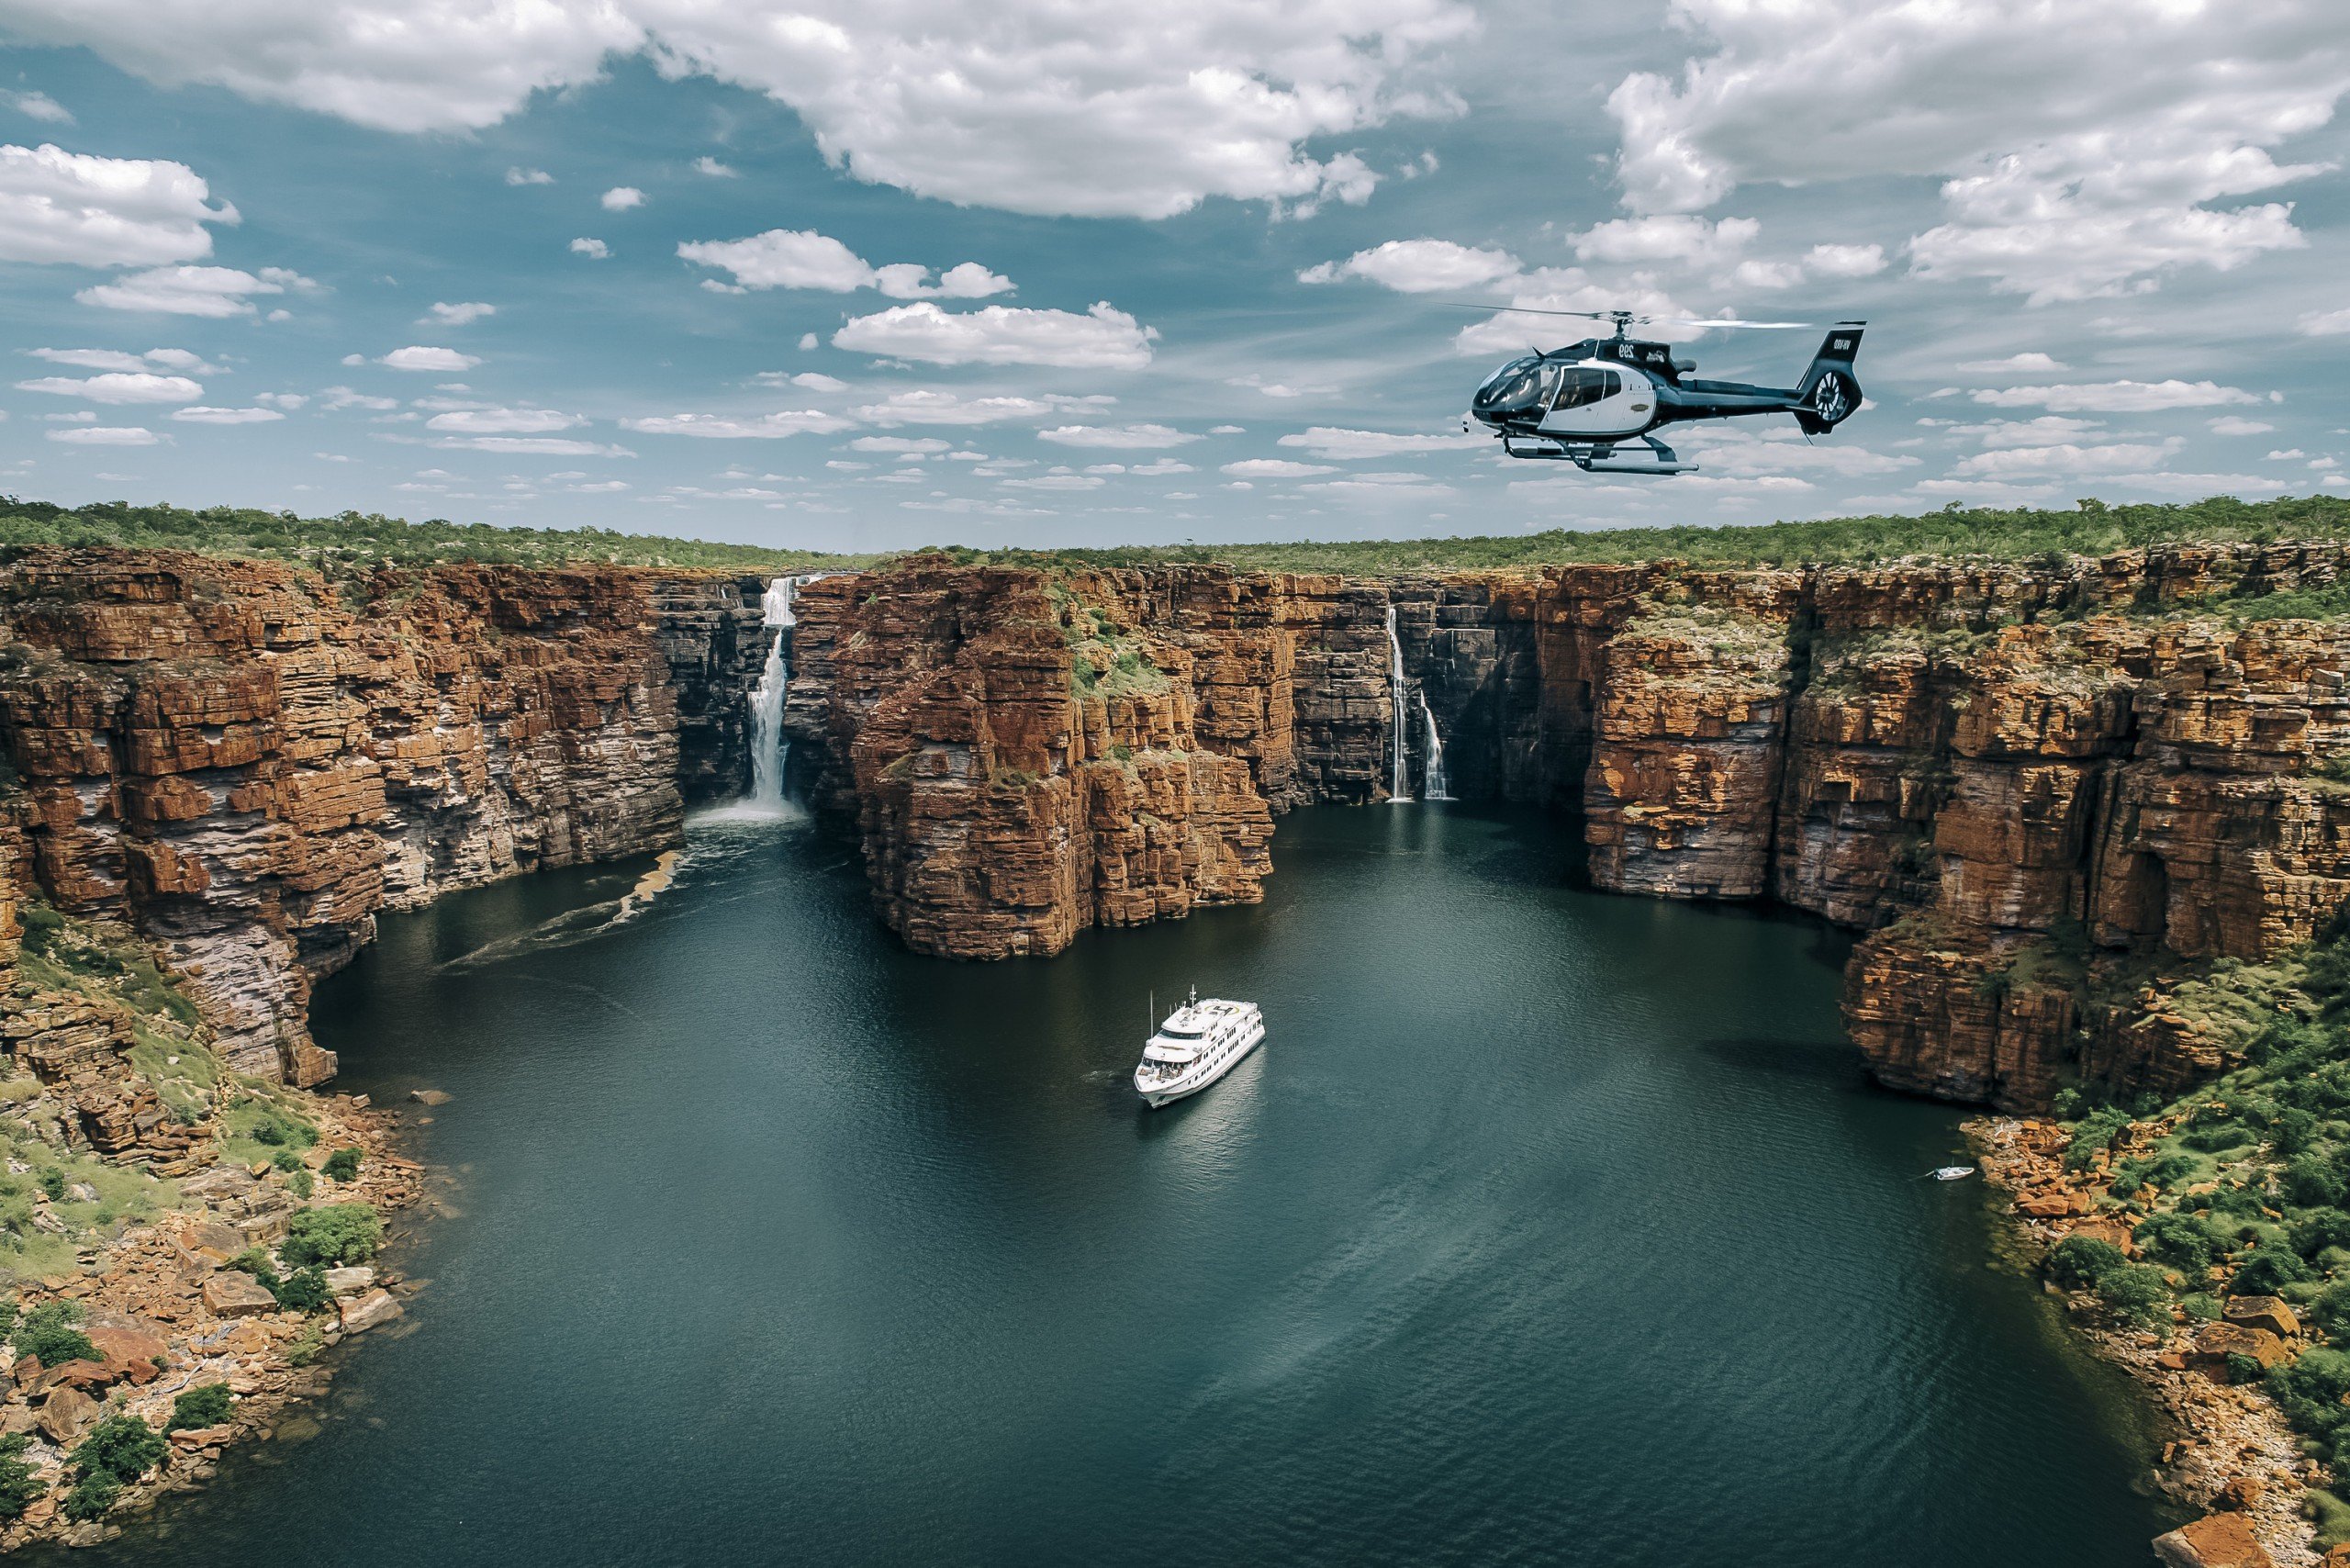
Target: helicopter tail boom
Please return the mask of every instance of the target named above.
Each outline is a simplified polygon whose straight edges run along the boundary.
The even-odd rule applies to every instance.
[[[1841,321],[1830,330],[1796,389],[1794,412],[1800,428],[1807,434],[1820,434],[1831,430],[1858,409],[1863,395],[1852,370],[1865,323]]]

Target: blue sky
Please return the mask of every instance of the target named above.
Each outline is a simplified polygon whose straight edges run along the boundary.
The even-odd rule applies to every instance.
[[[154,499],[652,532],[827,547],[1370,536],[1796,517],[1989,503],[2343,492],[2350,265],[2338,101],[2350,87],[2350,35],[2324,0],[1984,0],[1961,7],[1806,0],[1561,6],[1431,0],[1204,0],[1170,17],[1105,3],[572,0],[456,7],[398,0],[0,0],[1,490],[61,501]],[[1450,301],[1873,322],[1860,366],[1873,406],[1816,445],[1777,420],[1677,439],[1698,475],[1641,482],[1505,460],[1459,426],[1469,391],[1516,348],[1583,335],[1571,325],[1449,308]],[[1809,333],[1675,332],[1707,375],[1785,381],[1810,353]]]

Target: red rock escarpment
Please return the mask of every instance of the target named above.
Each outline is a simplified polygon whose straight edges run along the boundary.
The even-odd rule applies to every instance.
[[[2165,980],[2214,958],[2263,959],[2308,938],[2350,890],[2350,791],[2327,775],[2350,741],[2350,633],[2330,622],[2231,621],[2225,599],[2335,581],[2340,548],[2288,544],[2144,551],[2049,563],[1698,572],[1666,563],[1363,580],[1194,567],[1066,576],[944,566],[823,582],[805,590],[787,727],[804,745],[818,802],[857,820],[881,913],[918,949],[977,958],[1056,951],[1086,924],[1123,924],[1259,896],[1267,811],[1315,801],[1377,801],[1392,789],[1386,615],[1393,606],[1412,694],[1404,722],[1409,790],[1425,778],[1424,699],[1442,731],[1454,794],[1579,808],[1599,886],[1672,898],[1776,900],[1864,932],[1847,977],[1846,1019],[1879,1078],[1906,1090],[2028,1107],[2072,1079],[2128,1090],[2180,1088],[2218,1067],[2217,1048],[2165,1010]],[[1120,678],[1114,660],[1132,655],[1147,679]],[[2117,989],[2125,969],[2155,983]]]
[[[694,572],[462,566],[378,573],[354,591],[282,565],[157,553],[27,550],[0,564],[0,729],[17,783],[6,804],[25,851],[15,879],[64,911],[124,923],[166,953],[237,1070],[313,1084],[334,1070],[304,1025],[309,985],[371,937],[376,911],[414,907],[446,890],[530,869],[631,855],[677,841],[688,792],[711,793],[741,775],[743,693],[759,659],[757,582]]]

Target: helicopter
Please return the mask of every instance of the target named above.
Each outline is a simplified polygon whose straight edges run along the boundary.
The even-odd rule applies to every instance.
[[[1673,423],[1789,412],[1807,437],[1831,431],[1859,408],[1863,393],[1852,370],[1865,321],[1835,322],[1797,386],[1785,389],[1691,378],[1695,361],[1673,358],[1669,344],[1630,339],[1628,328],[1651,323],[1768,330],[1800,330],[1810,323],[1651,317],[1623,311],[1573,311],[1498,308],[1533,314],[1584,317],[1614,323],[1614,334],[1513,359],[1492,375],[1474,395],[1470,415],[1497,434],[1508,457],[1572,461],[1584,471],[1665,476],[1695,471],[1653,432]],[[1619,454],[1617,450],[1637,442],[1647,454]]]

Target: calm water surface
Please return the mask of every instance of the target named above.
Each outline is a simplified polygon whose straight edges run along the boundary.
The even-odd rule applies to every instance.
[[[450,1090],[415,1150],[450,1171],[450,1215],[416,1228],[398,1261],[429,1283],[398,1336],[358,1341],[311,1436],[253,1448],[215,1489],[80,1561],[224,1564],[1470,1563],[2142,1566],[2164,1518],[2132,1488],[2136,1405],[2106,1372],[2067,1349],[2030,1285],[1987,1266],[1997,1240],[1981,1189],[1915,1180],[1959,1148],[1954,1112],[1869,1091],[1837,1025],[1835,942],[1808,924],[1578,891],[1568,823],[1456,808],[1368,808],[1286,817],[1268,902],[1140,931],[1089,934],[1060,959],[972,967],[909,957],[875,926],[846,851],[805,827],[702,825],[673,890],[624,925],[609,916],[641,866],[511,882],[385,924],[381,944],[319,991],[315,1026],[354,1091]],[[1270,1043],[1209,1094],[1159,1114],[1139,1110],[1127,1084],[1154,987],[1161,1006],[1188,983],[1262,1002]]]

